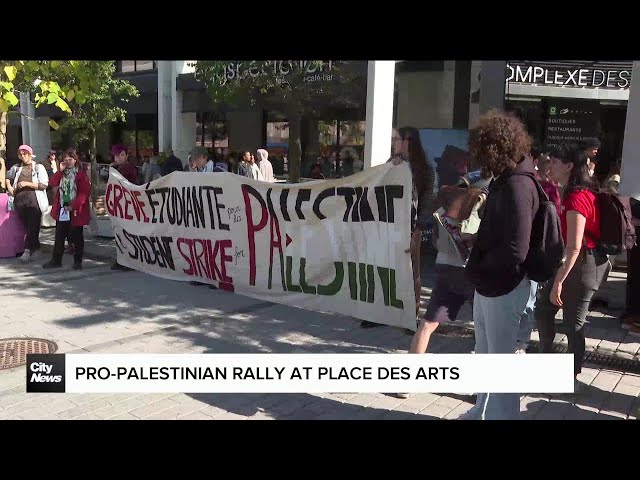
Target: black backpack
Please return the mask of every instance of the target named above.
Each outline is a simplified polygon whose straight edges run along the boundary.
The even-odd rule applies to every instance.
[[[551,279],[562,264],[565,246],[563,241],[560,220],[555,204],[550,200],[540,184],[532,175],[527,175],[535,183],[540,199],[539,208],[533,220],[529,250],[522,267],[529,279],[538,282],[545,282]]]
[[[630,250],[635,246],[636,242],[635,228],[632,222],[632,211],[630,198],[613,193],[605,192],[601,192],[596,195],[598,199],[600,218],[600,231],[601,235],[598,244],[598,249],[603,253],[607,255],[619,255]]]

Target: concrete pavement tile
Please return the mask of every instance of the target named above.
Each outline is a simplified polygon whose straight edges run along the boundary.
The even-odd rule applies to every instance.
[[[248,418],[248,417],[236,413],[230,412],[226,412],[215,417],[214,420],[244,420]]]
[[[621,379],[622,375],[623,374],[610,372],[602,371],[594,378],[590,385],[606,391],[611,392],[615,387]]]
[[[227,412],[227,411],[219,407],[213,405],[209,405],[196,411],[195,413],[201,413],[205,415],[211,419],[215,419],[219,416]],[[192,415],[191,414],[183,415],[179,416],[179,419],[181,419],[185,416]]]
[[[142,397],[134,397],[129,399],[112,404],[107,405],[95,410],[93,413],[103,419],[110,419],[144,406],[150,402]]]
[[[350,401],[357,396],[358,396],[358,393],[333,393],[332,392],[331,397],[340,401]]]
[[[355,405],[343,404],[338,409],[334,409],[314,418],[317,420],[352,420],[360,415],[364,407],[359,405]]]
[[[250,417],[247,417],[247,420],[275,420],[276,418],[264,412],[259,412],[254,415]]]
[[[620,342],[613,342],[606,340],[602,340],[598,346],[598,350],[606,350],[614,352],[617,351],[621,344]]]
[[[205,414],[201,411],[197,411],[179,418],[181,420],[212,420],[212,417],[209,416]]]
[[[574,403],[583,406],[591,407],[595,409],[600,410],[604,404],[611,392],[609,392],[589,386],[583,392],[576,396],[574,396]]]
[[[474,405],[470,403],[464,402],[462,402],[456,407],[451,410],[445,417],[447,419],[455,419],[461,415],[469,411]]]
[[[404,399],[387,395],[385,395],[382,397],[377,399],[370,404],[369,404],[368,408],[387,410],[392,410],[396,407],[400,405],[404,400]]]
[[[560,420],[564,418],[569,412],[573,406],[572,404],[566,401],[552,400],[548,402],[535,414],[534,419],[537,420]]]
[[[572,406],[565,415],[563,419],[566,420],[591,420],[595,418],[599,410],[591,407],[574,404]]]
[[[52,401],[51,399],[53,394],[31,394],[23,394],[23,401],[18,403],[14,403],[11,405],[4,406],[5,412],[11,415],[16,414],[18,415],[26,411],[38,408]]]
[[[102,420],[101,418],[91,413],[89,413],[76,417],[75,417],[70,420]]]
[[[65,394],[66,398],[72,402],[76,405],[80,406],[89,403],[97,401],[97,400],[110,398],[112,394],[90,393],[84,393],[80,394],[76,393],[71,393],[69,394]]]
[[[621,415],[621,414],[617,412],[607,411],[601,411],[592,419],[597,420],[624,420],[626,419],[626,415]]]
[[[610,394],[603,404],[601,410],[607,412],[616,412],[622,416],[626,417],[633,412],[632,410],[636,397],[626,395],[619,393],[613,393]]]
[[[110,405],[109,404],[105,397],[102,397],[86,403],[81,404],[83,405],[76,405],[72,403],[73,406],[65,410],[58,413],[61,418],[67,419],[71,419],[88,414],[96,415],[95,411],[97,411]]]
[[[172,407],[180,404],[168,398],[164,398],[164,399],[139,407],[130,411],[131,414],[137,417],[142,419]]]
[[[146,417],[146,419],[155,420],[168,420],[177,419],[181,416],[187,415],[202,409],[206,407],[199,402],[195,402],[184,403],[178,404],[165,410],[159,412]]]
[[[629,337],[624,342],[619,345],[618,350],[622,352],[628,353],[633,355],[637,354],[640,350],[640,343],[630,340],[631,337]]]
[[[8,390],[6,395],[0,396],[0,407],[5,408],[5,409],[14,405],[27,401],[31,397],[28,397],[26,393],[12,393],[11,394],[12,390]]]
[[[537,413],[548,403],[548,399],[541,397],[523,396],[525,397],[521,398],[520,405],[521,418],[526,419],[530,419],[534,418]]]
[[[451,409],[455,409],[456,407],[462,403],[462,400],[444,395],[443,394],[435,403],[435,404],[440,406],[447,407]]]
[[[419,411],[420,415],[427,415],[439,418],[441,419],[446,417],[450,412],[454,409],[446,406],[440,405],[436,402]]]
[[[592,351],[598,348],[598,347],[602,341],[602,340],[598,338],[588,337],[585,339],[586,349],[588,351]]]
[[[623,383],[622,379],[614,389],[612,393],[616,393],[636,398],[640,395],[640,386],[628,385]]]
[[[429,406],[435,403],[440,397],[436,395],[432,394],[417,394],[417,395],[406,400],[393,409],[397,412],[405,412],[414,414],[420,412]],[[453,408],[448,408],[449,411]]]
[[[112,420],[140,420],[140,419],[134,416],[129,413],[124,413],[111,418],[109,419]]]
[[[60,399],[37,408],[18,414],[24,419],[38,419],[45,418],[51,415],[55,415],[59,419],[67,418],[59,414],[67,410],[76,407],[73,403],[65,399]]]
[[[382,398],[381,394],[365,393],[360,393],[355,396],[348,401],[348,404],[366,407],[370,405],[374,402]]]
[[[633,386],[640,387],[640,377],[639,375],[629,374],[625,374],[620,380],[619,384],[629,386]],[[0,399],[0,403],[1,405],[1,401]]]

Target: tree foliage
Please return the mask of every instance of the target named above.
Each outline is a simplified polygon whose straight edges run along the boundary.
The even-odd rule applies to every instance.
[[[115,77],[116,69],[114,61],[79,61],[74,63],[72,70],[68,72],[64,71],[61,76],[53,77],[62,82],[75,82],[73,89],[68,92],[68,99],[76,99],[75,103],[71,105],[71,115],[64,119],[61,126],[66,129],[78,130],[86,133],[88,138],[103,126],[114,122],[126,120],[126,111],[121,105],[128,102],[130,98],[140,96],[137,88],[126,80]]]
[[[301,158],[300,143],[300,123],[302,116],[317,114],[328,99],[334,108],[349,108],[352,104],[351,95],[355,76],[348,67],[348,62],[325,61],[321,60],[299,61],[288,60],[282,61],[255,61],[198,61],[196,65],[196,79],[204,83],[212,100],[216,104],[237,107],[265,107],[269,106],[283,109],[288,118],[290,131],[289,138],[289,150],[290,180],[295,181],[299,179]]]
[[[116,72],[115,61],[99,61],[73,60],[57,61],[0,61],[0,112],[6,119],[6,114],[19,105],[19,93],[35,93],[34,99],[36,108],[45,104],[54,105],[67,115],[62,122],[62,127],[90,140],[91,144],[92,174],[95,174],[95,134],[100,127],[109,123],[126,120],[126,111],[119,105],[138,95],[137,89],[125,80],[113,77]],[[0,157],[6,144],[6,120],[0,129]],[[49,120],[50,126],[55,129],[61,127],[53,120]]]

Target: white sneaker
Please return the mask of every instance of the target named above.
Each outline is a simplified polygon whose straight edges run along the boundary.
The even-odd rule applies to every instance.
[[[29,249],[25,249],[20,259],[22,263],[28,263],[31,259],[32,255],[30,250]]]

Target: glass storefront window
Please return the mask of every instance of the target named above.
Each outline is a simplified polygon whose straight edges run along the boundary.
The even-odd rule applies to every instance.
[[[118,71],[121,73],[128,73],[154,70],[157,68],[156,61],[150,60],[123,60],[118,62]]]

